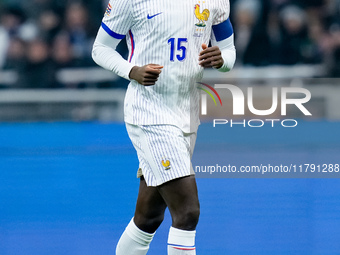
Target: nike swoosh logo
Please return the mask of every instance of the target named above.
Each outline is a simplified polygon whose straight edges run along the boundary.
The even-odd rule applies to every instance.
[[[148,13],[147,17],[149,19],[151,19],[163,13],[161,12],[159,13],[158,13],[154,15],[150,16]]]

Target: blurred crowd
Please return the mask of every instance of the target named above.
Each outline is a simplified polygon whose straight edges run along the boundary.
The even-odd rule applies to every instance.
[[[236,40],[235,41],[238,57],[238,65],[245,65],[260,66],[271,65],[319,64],[324,64],[327,70],[327,77],[340,77],[340,0],[235,0],[231,0],[231,16],[234,27]]]
[[[19,76],[14,88],[59,88],[71,85],[61,84],[56,77],[56,72],[63,68],[86,67],[96,66],[91,57],[91,48],[107,4],[108,0],[33,0],[29,1],[17,0],[0,0],[0,70],[15,70]],[[231,17],[235,33],[235,42],[238,56],[237,65],[263,66],[272,65],[323,64],[327,67],[327,76],[340,77],[340,0],[230,0],[231,6]],[[127,56],[126,47],[121,43],[121,54]],[[78,87],[87,86],[83,84],[74,84],[70,86]],[[102,86],[113,86],[118,85],[111,83]]]
[[[33,0],[29,1],[17,0],[0,1],[0,70],[15,70],[18,74],[18,78],[15,84],[10,87],[21,88],[51,88],[74,87],[78,88],[89,86],[89,84],[80,83],[62,84],[57,78],[57,71],[66,68],[74,68],[91,67],[96,66],[91,57],[91,52],[93,43],[108,1],[100,1],[86,0],[82,1],[58,0]],[[122,55],[127,53],[126,47],[122,43]],[[102,84],[99,86],[113,86],[116,84],[111,83],[109,84]]]

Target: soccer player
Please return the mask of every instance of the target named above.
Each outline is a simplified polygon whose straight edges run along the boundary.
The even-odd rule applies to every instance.
[[[134,216],[126,228],[119,241],[116,250],[116,255],[146,255],[155,232],[163,220],[165,210],[168,206],[173,221],[168,235],[168,255],[186,254],[195,255],[195,231],[200,211],[196,183],[191,162],[191,158],[196,139],[196,134],[199,123],[199,93],[197,86],[202,77],[204,68],[211,67],[225,73],[233,67],[236,56],[234,44],[233,30],[229,18],[229,0],[161,0],[157,1],[145,0],[110,0],[93,47],[93,58],[97,64],[131,81],[127,90],[124,105],[124,116],[129,136],[136,150],[139,161],[139,169],[137,175],[140,179],[139,192]],[[118,43],[126,37],[130,54],[127,61],[115,50]],[[208,47],[210,41],[212,46]]]

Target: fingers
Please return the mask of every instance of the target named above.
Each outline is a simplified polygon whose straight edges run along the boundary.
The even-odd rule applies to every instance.
[[[203,51],[200,52],[199,57],[199,65],[203,67],[218,67],[222,66],[223,62],[223,61],[219,47],[215,46],[207,48],[204,47],[207,45],[203,44],[202,43],[202,47]]]
[[[219,69],[220,68],[223,66],[224,62],[223,60],[219,60],[217,61],[212,61],[211,63],[212,67]]]
[[[140,83],[143,85],[148,86],[155,85],[155,83],[156,83],[158,79],[158,75],[147,75],[143,77]]]
[[[160,70],[164,67],[162,66],[160,66],[156,65],[158,66],[147,65],[145,68],[145,72],[148,74],[152,74],[159,75],[162,71]]]
[[[150,64],[146,66],[146,72],[154,74],[158,74],[158,75],[160,74],[162,69],[163,69],[163,66],[161,66],[157,64]]]
[[[163,69],[161,68],[165,67],[157,64],[150,64],[147,66],[150,66],[155,69]]]
[[[202,46],[203,51],[204,50],[208,48],[207,44],[203,43]]]
[[[219,58],[210,58],[200,62],[200,66],[205,67],[211,67],[218,68],[222,66],[223,64],[223,60]]]
[[[217,61],[222,59],[221,55],[210,55],[205,57],[199,58],[199,63],[200,65],[207,62]]]
[[[147,86],[151,86],[155,85],[156,81],[151,81],[149,82],[145,82],[141,85]]]
[[[201,60],[208,57],[218,55],[222,54],[221,53],[221,52],[219,48],[220,47],[214,46],[212,47],[207,48],[200,52],[199,56],[199,60]]]
[[[154,64],[148,64],[150,65],[145,65],[141,67],[137,66],[134,66],[131,70],[129,74],[129,78],[136,80],[139,84],[146,86],[148,86],[155,85],[161,72],[162,66]]]
[[[145,66],[144,67],[144,72],[142,75],[142,77],[140,83],[145,86],[150,86],[155,85],[155,84],[157,81],[159,76],[162,71],[163,66],[162,66],[155,64],[149,64]]]
[[[155,85],[156,81],[157,83],[158,77],[145,77],[143,78],[142,79],[140,83],[145,86],[148,86]]]
[[[206,53],[217,51],[219,50],[219,47],[217,46],[211,46],[213,47],[209,47],[204,49],[200,52],[200,55],[202,55]]]

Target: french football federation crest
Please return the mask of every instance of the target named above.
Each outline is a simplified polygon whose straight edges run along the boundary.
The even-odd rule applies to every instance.
[[[171,168],[170,165],[170,161],[168,160],[162,160],[162,164],[165,169],[165,170],[169,170]]]
[[[204,27],[206,26],[205,21],[208,21],[210,15],[210,11],[208,9],[204,9],[201,13],[200,10],[200,6],[201,5],[197,4],[195,6],[195,14],[196,18],[200,21],[196,24],[194,24],[198,27]]]

